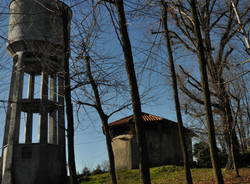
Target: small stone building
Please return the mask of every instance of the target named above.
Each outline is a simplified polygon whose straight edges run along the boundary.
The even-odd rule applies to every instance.
[[[182,164],[182,155],[179,140],[178,127],[177,123],[151,114],[143,113],[142,115],[143,121],[145,124],[145,134],[146,138],[149,157],[150,166],[152,167],[170,164],[178,165]],[[112,143],[115,159],[116,169],[135,169],[139,167],[138,158],[138,150],[136,144],[137,144],[134,124],[133,115],[129,116],[113,122],[109,124],[112,139]],[[192,161],[192,132],[185,128],[186,141],[188,146],[189,156],[190,161]]]

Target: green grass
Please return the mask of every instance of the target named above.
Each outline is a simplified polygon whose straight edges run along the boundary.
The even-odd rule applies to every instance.
[[[177,166],[161,166],[163,167],[158,167],[150,169],[151,175],[152,184],[181,184],[185,183],[184,180],[184,172],[183,167]],[[193,179],[195,184],[210,184],[214,183],[212,169],[202,168],[197,169],[196,167],[196,169],[192,169],[192,173]],[[121,184],[140,184],[139,171],[137,170],[128,170],[124,171],[118,171],[117,173],[118,183]],[[225,177],[226,184],[237,183],[242,183],[246,184],[248,183],[250,184],[250,168],[243,168],[245,169],[240,169],[240,173],[242,177],[238,178],[235,178],[233,172],[227,172],[223,171],[224,179]],[[109,173],[105,173],[103,174],[99,174],[94,176],[90,176],[90,180],[88,181],[83,182],[80,184],[111,184]]]

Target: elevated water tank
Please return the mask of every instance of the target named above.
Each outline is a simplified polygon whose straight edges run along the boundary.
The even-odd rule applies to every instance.
[[[19,51],[22,51],[32,53],[39,53],[47,55],[61,55],[63,51],[64,47],[63,30],[63,24],[62,11],[64,10],[68,11],[69,17],[71,17],[71,11],[69,7],[61,1],[53,0],[12,0],[9,6],[10,10],[9,25],[8,41],[7,48],[12,55]]]

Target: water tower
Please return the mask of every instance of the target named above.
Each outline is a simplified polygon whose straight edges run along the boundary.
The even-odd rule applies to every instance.
[[[65,36],[70,27],[71,11],[69,7],[61,1],[53,0],[12,0],[9,6],[10,11],[8,41],[7,48],[13,59],[13,67],[9,95],[9,99],[3,143],[2,184],[63,184],[65,180],[66,172],[65,141],[64,108],[64,82],[63,77],[64,73],[64,69],[65,44],[65,39],[69,39],[69,35]]]

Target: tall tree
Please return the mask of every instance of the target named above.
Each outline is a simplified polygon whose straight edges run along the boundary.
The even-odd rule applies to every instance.
[[[199,51],[198,58],[201,77],[202,87],[203,92],[204,96],[205,107],[208,132],[209,139],[210,151],[211,160],[215,177],[216,181],[218,184],[222,184],[224,183],[219,162],[218,156],[218,152],[216,144],[215,132],[214,128],[213,115],[211,103],[209,86],[208,81],[207,71],[206,67],[207,63],[205,55],[205,50],[203,45],[203,41],[200,28],[200,25],[196,8],[196,0],[191,0],[190,2],[190,6],[191,6],[194,24],[195,34],[196,35],[197,47]]]
[[[125,73],[121,63],[110,53],[106,53],[103,48],[100,52],[96,46],[100,42],[99,36],[103,34],[103,30],[101,29],[99,24],[103,24],[102,16],[100,16],[100,10],[98,6],[90,7],[90,13],[84,14],[86,13],[81,12],[82,17],[78,18],[78,20],[74,22],[77,29],[77,35],[72,43],[73,51],[77,57],[74,59],[72,67],[73,72],[72,79],[75,85],[71,88],[75,90],[75,98],[76,102],[79,106],[79,110],[77,116],[83,108],[87,114],[94,109],[94,113],[97,113],[101,121],[104,135],[105,133],[106,145],[108,154],[110,170],[109,170],[112,181],[113,184],[117,183],[114,154],[112,147],[112,138],[109,130],[108,121],[111,116],[132,105],[127,99],[127,81],[123,79],[121,73]],[[82,24],[79,22],[85,22]]]
[[[64,82],[65,90],[64,88],[66,107],[67,122],[67,126],[68,154],[68,163],[69,167],[70,179],[71,184],[78,184],[76,169],[75,159],[74,142],[74,121],[73,108],[71,96],[70,75],[69,67],[70,47],[69,41],[70,35],[70,29],[69,20],[71,15],[68,14],[68,10],[66,8],[62,13],[63,19],[64,31],[63,29],[64,43],[65,48],[64,53],[65,53],[64,58],[65,58],[64,67],[65,72],[64,77]]]
[[[85,60],[86,74],[93,91],[95,100],[95,104],[93,106],[96,110],[97,111],[102,122],[103,128],[105,134],[106,140],[106,144],[108,152],[109,161],[110,167],[110,173],[112,181],[112,184],[117,184],[117,180],[116,176],[115,165],[114,155],[112,147],[112,140],[108,124],[108,120],[110,116],[107,115],[103,110],[97,83],[96,83],[94,78],[92,74],[91,67],[90,59],[92,59],[88,56],[85,56],[84,59]]]
[[[100,6],[94,6],[89,17],[84,17],[84,13],[81,20],[76,22],[77,32],[77,39],[72,44],[77,57],[73,64],[74,73],[72,78],[76,85],[72,88],[76,88],[77,98],[77,102],[82,108],[89,107],[94,108],[95,112],[97,112],[101,120],[103,128],[103,132],[105,133],[110,165],[110,171],[113,183],[116,183],[115,166],[114,154],[112,148],[112,138],[109,131],[108,122],[109,118],[114,114],[126,108],[131,106],[131,102],[128,99],[129,93],[125,69],[123,63],[119,62],[120,56],[118,57],[113,56],[111,52],[105,52],[105,47],[100,51],[97,46],[101,42],[103,45],[103,40],[99,38],[106,34],[103,30],[105,20],[103,20],[103,16],[99,16],[101,11]],[[84,21],[83,25],[78,22]],[[86,108],[88,112],[90,108]],[[110,40],[110,34],[108,39]]]
[[[186,183],[191,184],[193,183],[192,179],[191,170],[190,172],[189,158],[186,141],[182,118],[180,105],[178,91],[176,75],[174,63],[173,52],[172,53],[171,38],[170,33],[168,27],[168,8],[167,3],[163,0],[161,1],[162,5],[162,20],[163,28],[165,36],[167,47],[168,56],[170,65],[171,74],[172,82],[172,86],[174,93],[175,106],[176,110],[176,114],[178,122],[179,139],[180,141],[181,148],[184,165],[186,181]]]
[[[117,11],[119,22],[119,30],[121,38],[121,44],[123,51],[128,78],[131,92],[131,98],[135,124],[136,136],[138,148],[139,165],[141,174],[141,179],[142,183],[146,184],[150,184],[151,183],[149,167],[148,158],[148,154],[147,150],[146,139],[144,131],[144,125],[142,119],[142,114],[140,97],[137,82],[136,73],[135,73],[133,57],[131,45],[127,28],[126,16],[125,16],[123,0],[115,0],[114,3],[117,9]]]
[[[212,109],[216,114],[216,118],[218,118],[217,125],[223,132],[224,139],[227,150],[228,157],[227,168],[233,169],[234,167],[236,175],[238,175],[237,164],[239,150],[237,136],[235,128],[236,126],[233,116],[232,101],[229,92],[231,83],[229,82],[233,76],[230,69],[232,69],[233,63],[237,62],[237,54],[236,50],[244,50],[238,46],[242,44],[236,39],[239,35],[238,32],[240,27],[235,18],[231,3],[227,3],[223,1],[214,0],[210,1],[201,0],[197,2],[198,19],[200,22],[200,29],[202,33],[205,57],[207,60],[207,66],[208,78],[210,85],[210,92],[212,96]],[[187,52],[198,56],[198,47],[195,45],[196,41],[194,24],[188,4],[181,1],[174,1],[171,5],[171,14],[175,29],[172,33],[175,39],[175,42],[183,46]],[[195,73],[191,74],[184,69],[182,68],[179,74],[183,76],[179,81],[179,85],[182,92],[190,99],[188,100],[196,103],[185,103],[185,109],[192,116],[204,118],[204,113],[200,111],[201,107],[205,105],[204,101],[201,97],[202,87],[200,81],[196,79],[197,75]],[[242,24],[249,24],[249,19],[247,18],[249,14],[249,8],[241,8],[247,6],[246,2],[242,2],[238,1],[237,5],[241,11],[241,20]],[[186,57],[190,60],[194,57]],[[232,75],[225,75],[230,72]],[[194,108],[195,105],[198,108]]]

